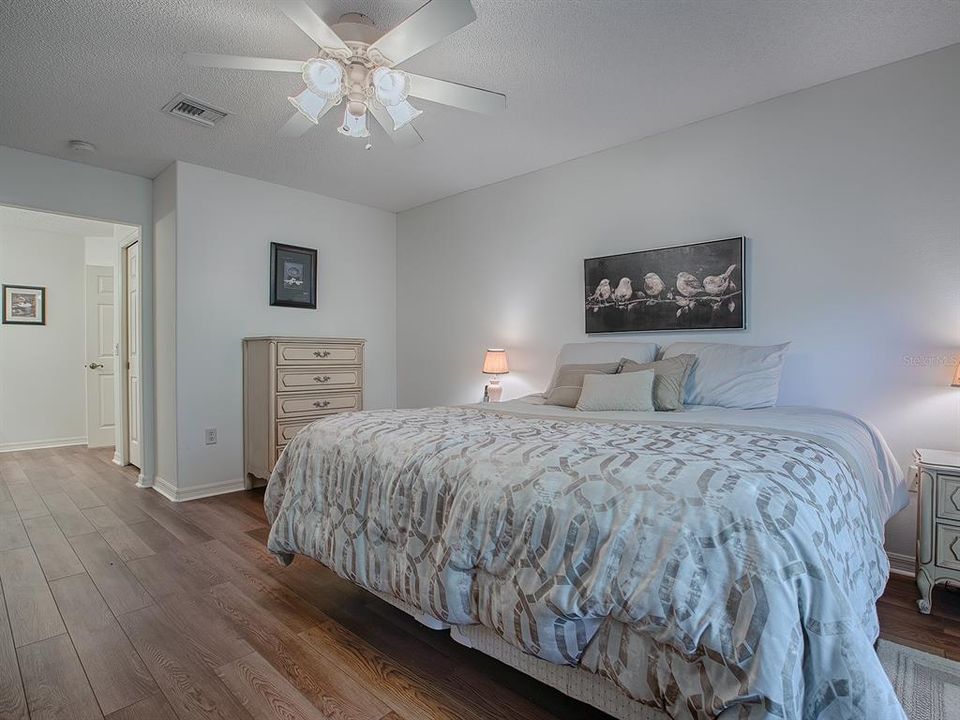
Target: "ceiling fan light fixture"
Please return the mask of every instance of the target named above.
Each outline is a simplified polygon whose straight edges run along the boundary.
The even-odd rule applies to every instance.
[[[405,100],[398,104],[393,106],[386,105],[385,109],[394,122],[394,132],[405,126],[422,114],[422,111],[415,108],[407,101]]]
[[[386,107],[397,106],[404,102],[408,96],[410,83],[408,75],[404,72],[383,67],[378,67],[372,73],[371,79],[377,99]]]
[[[366,120],[367,116],[367,108],[362,102],[352,101],[347,103],[342,124],[338,129],[338,132],[349,137],[364,138],[369,136]]]
[[[302,114],[313,123],[317,124],[320,116],[325,110],[329,101],[326,99],[315,94],[309,89],[305,89],[296,96],[288,97],[289,102]]]
[[[331,100],[339,99],[343,91],[343,79],[344,75],[343,68],[339,63],[333,60],[316,58],[312,58],[305,63],[302,75],[307,88],[319,97]]]

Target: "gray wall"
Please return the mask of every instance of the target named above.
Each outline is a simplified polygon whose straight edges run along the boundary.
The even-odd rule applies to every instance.
[[[412,406],[478,401],[482,391],[481,360],[485,347],[507,347],[513,372],[504,380],[506,397],[542,391],[561,343],[588,340],[583,331],[583,258],[745,234],[749,237],[748,330],[690,334],[635,335],[636,340],[702,340],[748,344],[793,342],[783,377],[781,403],[827,406],[857,414],[879,426],[905,468],[915,446],[960,449],[960,391],[949,387],[952,366],[960,349],[960,80],[960,45],[745,108],[729,114],[404,212],[398,216],[398,404]],[[888,550],[912,555],[914,511],[911,507],[888,526]]]

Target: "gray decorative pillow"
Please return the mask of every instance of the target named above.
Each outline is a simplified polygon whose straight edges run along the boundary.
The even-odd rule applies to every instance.
[[[584,375],[591,374],[616,374],[620,367],[621,363],[615,362],[613,363],[585,364],[575,364],[563,365],[558,368],[553,385],[546,391],[544,404],[561,406],[573,408],[577,405],[582,389]]]
[[[653,389],[653,398],[655,409],[659,411],[669,411],[682,410],[685,384],[688,376],[696,361],[696,356],[691,354],[683,354],[666,359],[642,364],[626,358],[621,360],[619,373],[628,373],[649,370],[653,370],[655,374]]]

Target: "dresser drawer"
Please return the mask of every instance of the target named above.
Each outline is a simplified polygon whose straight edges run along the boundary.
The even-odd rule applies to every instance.
[[[346,392],[341,393],[277,396],[277,418],[304,418],[308,416],[314,418],[335,413],[361,409],[361,392]]]
[[[312,368],[281,368],[277,370],[277,393],[298,392],[313,390],[359,388],[361,384],[361,368],[310,367]]]
[[[283,446],[278,446],[276,449],[276,455],[275,453],[274,463],[276,463],[279,459],[286,447],[286,445],[281,445]]]
[[[947,525],[938,523],[936,527],[936,563],[938,567],[960,570],[960,527]]]
[[[278,422],[276,428],[276,445],[284,445],[290,442],[297,434],[301,430],[308,425],[315,421],[316,418],[305,418],[295,420]]]
[[[938,473],[937,484],[938,491],[937,504],[937,514],[939,518],[957,522],[960,522],[960,476]]]
[[[324,366],[337,365],[360,365],[362,361],[362,345],[277,342],[277,365],[286,366],[320,365]]]

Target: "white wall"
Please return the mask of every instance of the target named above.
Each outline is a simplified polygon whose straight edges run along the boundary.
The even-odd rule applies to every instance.
[[[364,400],[367,409],[396,406],[396,218],[395,214],[189,164],[175,164],[175,283],[177,487],[180,492],[203,486],[242,482],[242,337],[262,335],[341,336],[366,338]],[[271,241],[318,248],[318,310],[269,307],[269,245]],[[204,429],[218,429],[218,445],[207,446],[204,442]],[[158,263],[158,282],[169,274],[169,255]],[[171,218],[167,201],[158,210],[162,217]],[[165,297],[170,288],[158,288],[158,297]],[[158,250],[165,241],[158,229]],[[166,198],[169,186],[158,193]]]
[[[177,238],[176,215],[176,180],[177,166],[173,163],[153,181],[155,299],[154,314],[156,349],[156,429],[157,455],[156,474],[160,479],[160,485],[176,487],[178,482],[177,463],[176,411],[177,407],[176,364],[176,246]]]
[[[401,213],[398,219],[398,349],[399,405],[410,406],[477,401],[482,391],[481,360],[485,347],[507,347],[513,372],[505,378],[505,397],[542,391],[561,343],[588,340],[583,331],[582,260],[587,257],[745,234],[750,238],[747,331],[632,336],[661,343],[696,339],[752,344],[792,341],[780,402],[838,407],[878,424],[905,467],[916,446],[960,449],[960,391],[948,387],[960,342],[960,45],[776,99],[673,131]],[[888,549],[913,554],[913,508],[888,526]]]
[[[20,326],[12,324],[0,324],[0,450],[86,442],[84,347],[84,240],[82,236],[24,228],[16,225],[0,224],[0,279],[4,284],[46,286],[46,326]]]
[[[84,263],[87,265],[102,266],[115,268],[117,263],[118,245],[118,240],[112,236],[87,236],[83,238],[84,244]]]
[[[57,212],[142,227],[141,241],[143,250],[141,319],[143,338],[143,363],[141,380],[144,394],[143,434],[144,438],[142,474],[151,478],[155,472],[153,286],[152,181],[145,178],[0,146],[0,204]]]

